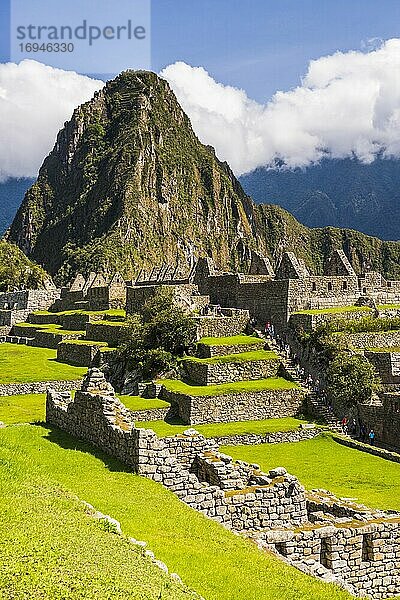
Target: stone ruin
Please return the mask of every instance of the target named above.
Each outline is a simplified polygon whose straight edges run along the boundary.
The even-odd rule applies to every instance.
[[[69,287],[65,287],[61,289],[60,298],[53,307],[53,311],[78,310],[93,310],[93,311],[125,308],[126,298],[126,283],[120,273],[117,272],[110,278],[101,273],[91,272],[86,279],[80,272],[71,283]]]
[[[272,550],[290,564],[310,574],[341,585],[354,595],[375,598],[384,598],[400,593],[400,513],[371,510],[345,499],[340,500],[322,489],[307,493],[296,478],[280,467],[262,473],[258,465],[233,460],[230,456],[220,453],[215,439],[206,439],[192,428],[174,437],[161,439],[150,429],[142,429],[135,426],[132,413],[116,397],[113,389],[100,370],[90,369],[74,399],[70,393],[48,389],[46,405],[46,419],[49,424],[60,428],[80,439],[91,443],[128,466],[135,472],[162,484],[188,505],[232,530],[253,539],[261,549]]]

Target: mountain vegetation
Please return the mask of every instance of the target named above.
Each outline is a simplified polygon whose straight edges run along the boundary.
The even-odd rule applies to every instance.
[[[78,271],[102,270],[110,274],[117,268],[128,280],[141,270],[165,263],[181,266],[191,263],[199,256],[210,255],[221,270],[247,269],[252,249],[269,256],[276,265],[285,250],[294,250],[318,274],[332,249],[342,247],[359,272],[367,268],[379,270],[390,277],[400,277],[400,243],[382,241],[348,229],[308,229],[282,208],[272,205],[256,205],[245,193],[227,164],[218,160],[213,149],[200,143],[168,84],[152,72],[127,71],[108,83],[92,100],[76,109],[72,118],[59,133],[55,147],[43,163],[37,180],[27,193],[10,229],[8,238],[55,277],[58,283],[65,283]]]
[[[319,163],[303,169],[294,169],[278,168],[272,169],[260,168],[241,177],[240,181],[245,191],[258,203],[274,203],[290,211],[300,221],[309,227],[322,227],[326,226],[349,227],[383,239],[400,240],[400,161],[396,159],[385,159],[379,157],[373,163],[365,164],[355,158],[335,159],[324,159]]]
[[[43,282],[48,276],[46,272],[40,267],[27,258],[25,254],[15,245],[0,239],[0,291],[12,291],[13,289],[30,288],[35,289],[42,286]]]

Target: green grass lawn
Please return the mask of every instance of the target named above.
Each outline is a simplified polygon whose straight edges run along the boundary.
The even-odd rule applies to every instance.
[[[355,498],[360,502],[375,508],[400,510],[400,465],[366,453],[343,446],[336,442],[326,433],[316,438],[302,442],[271,445],[245,446],[224,446],[223,451],[237,459],[258,463],[262,469],[267,471],[271,468],[279,465],[285,467],[291,473],[297,476],[307,489],[318,488],[328,489],[340,497],[348,497]]]
[[[46,394],[31,394],[25,395],[6,396],[0,396],[0,420],[6,424],[24,423],[45,420],[45,408]]]
[[[157,556],[182,577],[185,583],[209,600],[326,600],[351,600],[351,595],[335,586],[322,583],[288,566],[272,555],[260,552],[253,543],[226,530],[222,526],[191,509],[159,484],[127,472],[119,463],[64,433],[39,426],[23,425],[0,430],[0,462],[8,480],[16,478],[26,486],[22,494],[17,485],[6,494],[2,486],[2,548],[6,540],[7,554],[2,551],[2,572],[7,574],[0,579],[5,599],[18,598],[130,598],[153,599],[147,590],[153,583],[151,572],[143,580],[140,566],[136,577],[132,570],[137,567],[129,548],[115,536],[102,532],[96,536],[96,525],[86,522],[79,510],[65,500],[65,494],[72,494],[92,504],[99,510],[120,520],[124,534],[146,541]],[[39,502],[33,492],[42,493],[39,485],[47,485],[59,491],[60,500],[51,497],[52,511],[48,510],[45,502]],[[156,597],[164,600],[176,598],[173,589]],[[126,593],[123,581],[129,575],[133,593]],[[110,578],[118,581],[111,593],[106,586]],[[160,590],[161,574],[153,585]],[[140,596],[137,589],[143,586],[143,592]],[[60,585],[65,594],[59,593]],[[67,595],[65,588],[72,590]]]
[[[244,434],[261,434],[285,431],[289,431],[297,429],[300,425],[306,421],[290,417],[286,418],[280,418],[257,421],[247,421],[198,425],[193,426],[185,425],[178,421],[172,423],[168,423],[164,421],[156,421],[138,422],[137,427],[152,429],[159,437],[169,437],[182,432],[190,428],[194,428],[207,438]]]
[[[84,335],[86,331],[69,330],[63,329],[61,325],[55,324],[39,324],[21,323],[16,324],[19,328],[23,328],[27,330],[44,331],[50,333],[62,335]]]
[[[38,348],[22,345],[5,343],[0,345],[0,383],[6,384],[11,383],[28,383],[40,381],[63,380],[73,380],[81,378],[86,372],[88,368],[82,367],[76,367],[61,363],[56,361],[57,350],[42,348]]]
[[[238,335],[237,336],[221,337],[204,337],[200,339],[198,343],[211,346],[225,345],[230,346],[240,345],[255,344],[259,344],[265,341],[260,338],[254,336]]]
[[[126,314],[125,310],[121,309],[110,309],[103,311],[96,311],[74,310],[64,311],[60,312],[40,311],[36,311],[32,314],[39,315],[51,315],[60,316],[76,314],[77,315],[102,316],[102,315],[109,316],[120,317],[125,318]]]
[[[207,364],[237,363],[253,361],[281,360],[275,351],[258,350],[256,351],[252,351],[240,353],[206,358],[189,357],[182,359],[185,361],[189,361]]]
[[[377,305],[378,310],[385,309],[400,309],[400,305],[398,304],[385,304],[383,305]]]
[[[11,435],[0,436],[0,532],[1,546],[0,595],[3,600],[20,599],[83,599],[87,600],[110,599],[188,600],[196,596],[187,589],[175,583],[149,560],[144,558],[139,550],[123,538],[110,532],[101,521],[91,518],[73,493],[64,487],[40,461],[37,465],[28,446],[19,446],[17,441],[39,442],[40,449],[46,451],[37,435],[42,429],[30,427],[30,438],[26,435],[29,430],[26,426],[12,429]]]
[[[388,352],[395,353],[399,353],[400,351],[400,347],[388,347],[384,348],[365,348],[366,351],[375,352],[390,353]]]
[[[124,405],[128,408],[133,411],[139,411],[152,409],[165,408],[169,407],[171,403],[164,401],[157,398],[146,399],[138,396],[126,396],[120,395],[119,398]]]
[[[353,306],[334,307],[322,309],[315,309],[295,311],[293,314],[307,314],[311,315],[328,314],[339,314],[349,312],[359,312],[361,311],[366,312],[370,312],[372,309],[366,306],[357,306],[351,305]]]
[[[204,386],[190,385],[179,380],[159,380],[158,383],[163,384],[168,391],[196,396],[211,396],[244,392],[255,392],[267,390],[285,390],[299,388],[297,384],[280,377],[270,377],[270,378],[248,381],[241,381],[237,382]]]

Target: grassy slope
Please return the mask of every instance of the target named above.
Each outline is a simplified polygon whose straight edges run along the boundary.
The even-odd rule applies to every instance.
[[[9,424],[32,422],[45,420],[45,408],[46,394],[20,394],[22,395],[8,396],[0,396],[0,421]]]
[[[75,367],[62,363],[56,361],[57,351],[43,348],[37,348],[20,345],[4,343],[0,345],[0,383],[4,384],[13,383],[17,383],[58,380],[72,380],[79,379],[86,373],[87,369],[83,367]]]
[[[165,387],[168,391],[196,396],[210,396],[234,393],[247,392],[256,392],[266,390],[286,390],[300,387],[293,382],[284,379],[280,377],[269,377],[271,378],[248,381],[242,381],[231,383],[202,386],[190,385],[178,380],[159,380]]]
[[[219,337],[204,337],[200,339],[198,343],[201,344],[213,346],[222,345],[233,346],[237,345],[256,344],[260,344],[263,340],[254,336],[238,335],[237,336]]]
[[[219,524],[208,519],[183,504],[171,493],[152,481],[127,473],[118,462],[92,450],[90,446],[56,430],[52,431],[42,427],[25,425],[0,430],[0,455],[10,460],[13,469],[17,468],[13,454],[22,452],[30,456],[32,473],[43,480],[48,477],[74,494],[92,504],[99,510],[119,520],[125,534],[148,541],[150,548],[174,571],[180,574],[184,581],[208,600],[274,600],[279,597],[288,600],[350,600],[350,595],[334,586],[324,584],[289,567],[271,555],[259,552],[252,543],[223,529]],[[36,519],[34,531],[39,533],[48,527],[45,519]],[[71,555],[79,568],[83,560],[72,551]],[[38,571],[47,568],[38,554]],[[98,551],[94,551],[92,557],[97,562]],[[59,522],[61,528],[64,520],[64,512]],[[83,534],[80,530],[77,537],[82,538]],[[89,597],[78,595],[71,598]],[[144,593],[143,598],[152,598]],[[56,537],[53,546],[58,543]]]
[[[187,599],[195,597],[193,593],[175,583],[147,559],[128,541],[108,531],[102,523],[89,517],[74,495],[64,489],[40,466],[35,464],[31,453],[25,454],[26,447],[20,447],[14,443],[2,445],[3,437],[19,439],[18,433],[26,433],[26,428],[14,428],[10,435],[0,436],[0,534],[1,544],[0,595],[3,600],[25,599],[107,599]],[[31,427],[31,434],[37,434],[40,429]]]
[[[125,406],[131,410],[137,411],[162,408],[166,408],[170,406],[170,403],[156,398],[149,399],[143,398],[139,396],[119,396],[120,400]]]
[[[302,442],[274,445],[244,446],[232,446],[224,447],[223,451],[239,459],[257,463],[264,469],[270,468],[271,463],[283,465],[292,473],[297,476],[307,489],[318,488],[327,489],[342,497],[354,497],[359,501],[368,505],[379,508],[400,510],[400,465],[383,459],[342,446],[334,441],[329,435],[323,435],[311,440]]]
[[[234,354],[206,358],[188,357],[183,360],[187,361],[196,362],[204,364],[240,363],[242,362],[257,361],[276,360],[280,360],[278,355],[273,351],[260,350],[256,351],[252,351]]]
[[[290,417],[286,418],[280,418],[256,421],[246,421],[226,423],[220,423],[194,426],[195,429],[208,438],[221,436],[256,433],[254,434],[262,434],[283,431],[288,431],[297,429],[301,423],[306,423],[302,420]],[[172,436],[191,428],[191,426],[178,423],[168,423],[164,421],[148,421],[146,422],[137,422],[137,427],[149,428],[156,432],[159,437],[163,437]]]
[[[322,309],[317,309],[303,310],[297,311],[293,314],[308,314],[312,315],[325,314],[339,314],[347,312],[369,312],[372,310],[370,307],[362,306],[344,306],[340,307],[334,307]]]

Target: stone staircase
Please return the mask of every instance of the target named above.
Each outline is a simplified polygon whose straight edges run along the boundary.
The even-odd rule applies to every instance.
[[[274,339],[268,339],[268,344],[279,356],[286,372],[292,380],[300,385],[307,393],[306,400],[308,408],[313,416],[327,424],[332,431],[342,431],[341,424],[335,415],[329,409],[313,390],[297,375],[296,365],[292,358],[287,358],[285,354],[280,349],[278,345]]]

